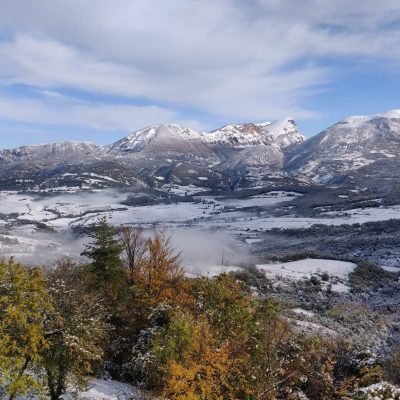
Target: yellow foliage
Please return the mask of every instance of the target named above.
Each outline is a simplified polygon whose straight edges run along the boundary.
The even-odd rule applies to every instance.
[[[184,353],[182,362],[171,360],[168,370],[169,379],[167,381],[163,393],[167,398],[176,400],[191,399],[221,399],[225,398],[223,392],[230,362],[229,358],[228,343],[217,347],[213,337],[211,328],[204,318],[199,321],[193,321],[192,325],[190,343]]]
[[[11,398],[26,394],[28,390],[37,389],[41,386],[33,375],[28,373],[28,369],[41,360],[41,352],[46,346],[44,331],[44,323],[46,315],[50,308],[48,301],[43,274],[38,268],[28,269],[10,259],[6,261],[0,261],[0,384],[4,385],[7,392]]]
[[[169,244],[169,239],[162,233],[156,233],[153,238],[147,240],[148,253],[146,257],[143,257],[133,273],[134,289],[135,293],[134,300],[134,307],[138,310],[147,314],[161,303],[172,303],[176,305],[189,303],[190,299],[188,292],[189,284],[179,260],[179,254],[175,254]]]

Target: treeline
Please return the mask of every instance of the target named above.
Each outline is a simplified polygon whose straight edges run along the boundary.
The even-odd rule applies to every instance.
[[[91,242],[83,253],[91,262],[78,265],[68,258],[49,268],[28,268],[11,260],[0,261],[0,395],[8,400],[23,396],[43,395],[55,400],[62,398],[69,386],[83,390],[92,376],[109,377],[133,384],[155,397],[166,399],[340,399],[362,398],[353,396],[357,388],[386,379],[399,380],[400,357],[393,358],[387,366],[356,358],[357,350],[343,338],[327,338],[296,333],[290,321],[282,316],[280,304],[271,299],[258,297],[240,276],[224,274],[214,278],[187,278],[181,265],[179,255],[171,246],[168,238],[160,231],[147,239],[139,228],[121,228],[118,232],[103,219],[91,235]]]

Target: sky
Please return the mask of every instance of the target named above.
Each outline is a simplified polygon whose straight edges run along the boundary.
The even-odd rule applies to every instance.
[[[79,0],[0,0],[0,148],[63,140],[93,141],[100,144],[111,143],[142,127],[162,123],[177,123],[203,131],[210,131],[225,124],[272,121],[289,116],[295,119],[304,135],[311,136],[347,116],[373,114],[400,108],[400,4],[398,0]]]

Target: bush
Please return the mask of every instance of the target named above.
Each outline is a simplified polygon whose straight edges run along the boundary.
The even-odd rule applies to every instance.
[[[382,287],[392,282],[398,281],[400,274],[387,271],[377,266],[366,261],[359,261],[356,268],[352,273],[349,274],[349,280],[351,287],[357,290],[364,291],[370,289],[374,290]]]

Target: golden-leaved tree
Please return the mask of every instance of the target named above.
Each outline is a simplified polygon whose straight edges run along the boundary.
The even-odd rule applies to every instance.
[[[41,354],[46,345],[44,326],[44,321],[50,309],[44,276],[39,268],[28,269],[17,263],[12,259],[0,261],[0,386],[3,396],[7,396],[12,400],[18,396],[36,392],[41,388],[40,375],[32,373],[35,368],[41,361]]]
[[[229,346],[228,342],[219,343],[216,339],[211,326],[204,317],[195,320],[191,320],[188,340],[187,344],[179,356],[175,355],[169,362],[167,374],[167,378],[163,392],[163,395],[167,398],[175,400],[192,399],[224,399],[225,391],[224,389],[227,383],[228,372],[231,366]]]
[[[191,300],[188,294],[188,281],[185,275],[184,270],[180,263],[180,255],[174,251],[170,244],[170,239],[162,232],[156,232],[153,237],[147,239],[147,252],[133,272],[134,291],[135,293],[133,305],[139,319],[145,321],[150,314],[158,305],[170,303],[176,305],[182,305],[187,303]]]

